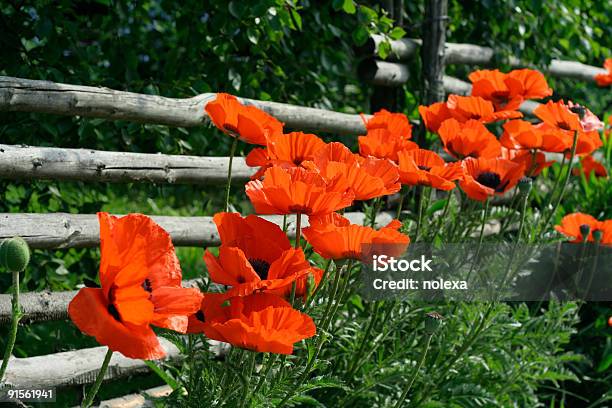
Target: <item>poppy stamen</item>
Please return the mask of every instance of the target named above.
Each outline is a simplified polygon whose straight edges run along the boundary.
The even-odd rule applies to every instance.
[[[152,292],[152,288],[150,280],[147,277],[142,284],[143,289],[148,292],[150,293]]]
[[[119,322],[121,322],[121,318],[119,313],[115,306],[112,303],[108,305],[107,309],[109,313],[113,318]]]
[[[203,322],[205,322],[205,317],[203,312],[201,311],[203,310],[200,310],[196,312],[194,316],[200,321]]]
[[[501,179],[498,173],[490,172],[484,172],[479,174],[475,181],[485,186],[496,190],[500,187]]]
[[[262,280],[266,280],[268,276],[268,274],[270,267],[270,263],[264,260],[260,259],[250,259],[249,261],[251,265],[257,274]]]

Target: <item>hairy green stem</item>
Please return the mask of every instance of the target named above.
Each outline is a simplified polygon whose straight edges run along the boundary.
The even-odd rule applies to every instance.
[[[295,249],[300,248],[301,234],[301,213],[297,213],[296,216],[296,232],[295,245]]]
[[[114,352],[109,348],[106,354],[103,362],[97,375],[96,379],[94,383],[88,392],[82,404],[82,408],[87,408],[91,406],[98,391],[100,387],[110,362],[111,358]]]
[[[12,353],[16,339],[18,328],[18,324],[21,318],[21,312],[19,302],[19,272],[12,272],[13,283],[12,312],[11,325],[8,340],[1,367],[0,368],[0,385],[8,366],[8,363]]]
[[[381,302],[375,302],[374,312],[370,314],[370,319],[365,331],[360,345],[356,353],[354,354],[347,371],[348,372],[347,376],[350,377],[357,367],[357,364],[366,346],[368,339],[373,328],[378,320],[380,310]]]
[[[425,334],[425,344],[422,351],[420,359],[406,387],[402,393],[401,397],[399,398],[393,408],[398,408],[402,406],[417,376],[423,365],[425,360],[432,340],[433,334]]]
[[[229,210],[229,202],[231,186],[232,172],[233,159],[235,154],[235,151],[237,146],[238,138],[234,136],[232,143],[230,153],[228,169],[227,176],[227,182],[225,200],[225,211],[228,212]]]
[[[251,380],[255,366],[256,358],[257,353],[255,351],[251,351],[248,367],[247,365],[247,371],[246,380],[244,386],[244,398],[241,400],[240,407],[242,407],[250,401],[251,397],[250,386]]]

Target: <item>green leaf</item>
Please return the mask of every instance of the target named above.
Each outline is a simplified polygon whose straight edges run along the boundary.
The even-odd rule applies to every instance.
[[[395,27],[389,34],[389,35],[392,39],[397,40],[403,37],[406,33],[404,29],[400,27]]]
[[[356,7],[353,0],[344,0],[343,5],[342,7],[345,12],[349,14],[354,14],[356,11]]]

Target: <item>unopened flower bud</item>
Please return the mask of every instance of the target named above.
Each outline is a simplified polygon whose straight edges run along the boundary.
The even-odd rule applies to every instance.
[[[583,241],[587,241],[591,230],[590,225],[586,224],[582,224],[579,228]]]
[[[595,242],[599,243],[601,240],[603,236],[603,232],[601,230],[597,229],[593,231],[592,235]]]
[[[532,179],[528,177],[524,177],[519,180],[518,184],[519,192],[523,195],[528,195],[532,187]]]
[[[425,333],[428,335],[433,335],[438,329],[443,319],[443,316],[436,312],[431,312],[426,314],[425,325]]]
[[[30,253],[29,246],[23,238],[19,237],[15,237],[4,240],[0,245],[0,267],[4,268],[8,272],[22,272],[27,266],[30,259]]]

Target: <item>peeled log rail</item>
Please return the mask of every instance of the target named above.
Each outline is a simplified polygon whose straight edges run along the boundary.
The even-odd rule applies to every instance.
[[[166,385],[144,390],[137,394],[131,394],[103,401],[96,408],[130,408],[153,407],[156,405],[149,399],[161,398],[170,395],[173,391],[171,387]]]
[[[25,239],[32,248],[41,249],[76,248],[95,247],[99,245],[99,226],[96,214],[80,214],[58,213],[45,214],[39,213],[0,213],[0,240],[16,236],[20,236]],[[219,244],[219,239],[216,227],[211,217],[152,216],[150,217],[169,233],[175,246],[185,246],[200,247],[215,246]],[[365,214],[358,212],[352,212],[345,215],[352,223],[362,224]],[[391,219],[391,214],[381,212],[377,218],[377,225],[386,225]],[[262,217],[282,226],[283,217],[278,215]],[[287,231],[289,236],[295,236],[294,217],[290,216],[289,220],[290,224]],[[303,226],[307,226],[307,220],[303,220]]]
[[[229,157],[207,157],[155,154],[98,151],[94,150],[20,146],[0,144],[0,178],[11,179],[43,179],[100,182],[140,182],[190,184],[217,184],[226,182]],[[256,170],[248,167],[242,157],[236,157],[233,162],[232,181],[244,183]]]
[[[491,48],[471,44],[459,43],[451,43],[447,42],[445,45],[445,64],[454,64],[487,65],[494,63],[495,51]],[[546,70],[550,75],[558,77],[575,79],[594,83],[596,74],[604,74],[608,72],[605,69],[598,67],[588,65],[574,61],[566,61],[553,59]],[[405,38],[400,40],[390,41],[391,49],[389,57],[396,60],[407,60],[415,56],[422,40]],[[360,50],[367,55],[376,55],[379,44],[383,41],[383,37],[379,35],[373,35]],[[512,67],[523,67],[529,65],[516,58],[510,58],[508,62]]]
[[[108,347],[96,347],[41,356],[22,358],[12,357],[9,362],[4,381],[6,385],[15,388],[65,387],[92,383],[95,379]],[[141,360],[127,358],[119,353],[114,353],[107,371],[104,377],[107,380],[120,378],[150,372],[148,366]],[[160,342],[166,351],[168,360],[176,360],[180,358],[179,350],[173,344],[167,340],[160,338]]]
[[[215,98],[215,93],[207,93],[188,98],[180,99],[114,90],[107,88],[65,84],[46,81],[0,76],[0,111],[36,112],[130,121],[180,127],[190,127],[204,125],[209,121],[203,106]],[[363,121],[359,115],[293,105],[289,104],[240,98],[243,103],[255,106],[267,112],[282,122],[290,129],[326,132],[344,135],[356,135],[366,133]]]
[[[391,63],[374,59],[366,59],[359,64],[358,69],[358,76],[364,80],[374,85],[390,87],[397,87],[407,82],[409,78],[409,71],[407,66],[403,64]]]

